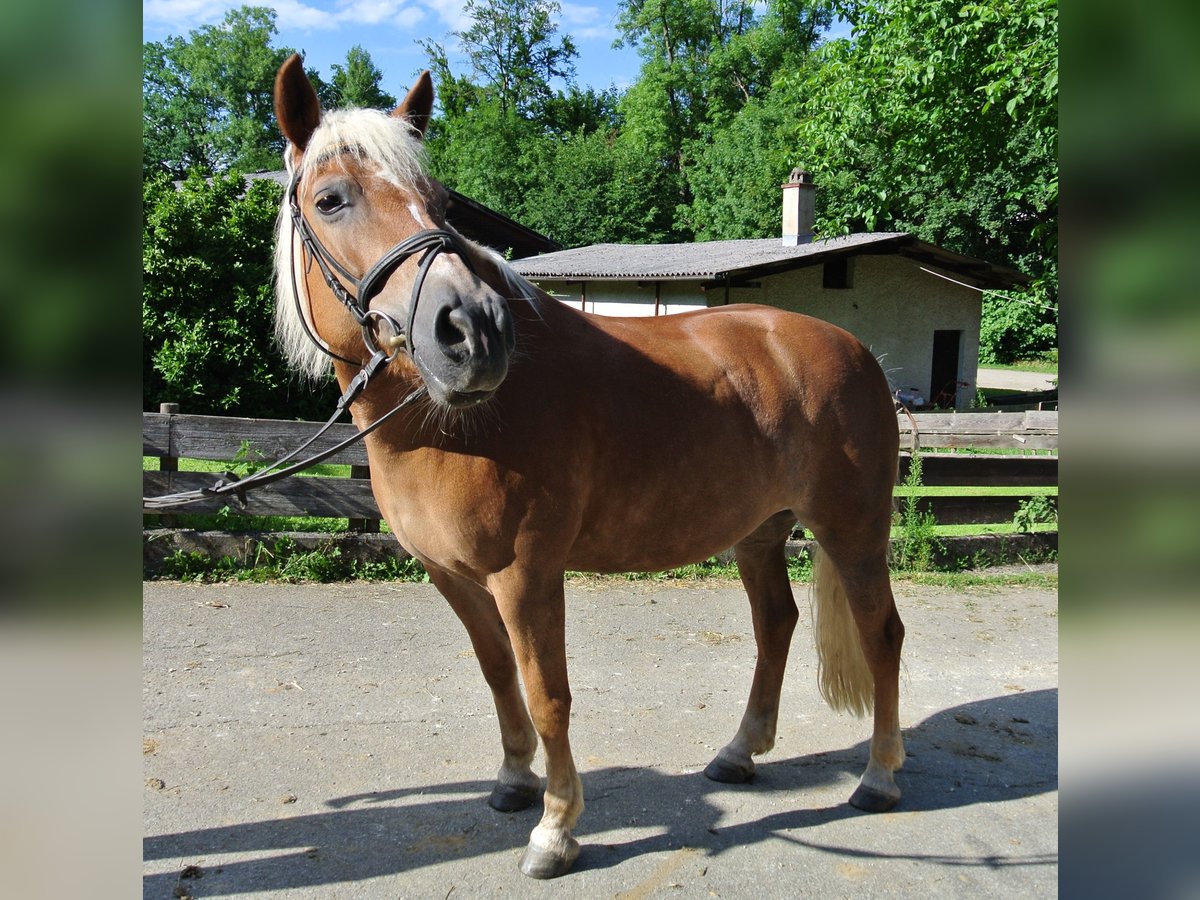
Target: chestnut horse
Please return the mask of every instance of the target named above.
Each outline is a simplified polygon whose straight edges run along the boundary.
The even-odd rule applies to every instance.
[[[373,490],[383,516],[404,548],[420,560],[467,630],[497,709],[503,758],[489,804],[506,812],[533,805],[541,784],[530,766],[540,737],[545,755],[544,815],[532,832],[520,869],[535,878],[566,873],[580,852],[572,831],[585,803],[568,736],[571,702],[565,648],[564,571],[656,571],[694,562],[732,547],[751,606],[758,658],[742,724],[704,772],[719,782],[746,782],[775,739],[782,680],[797,614],[785,563],[785,542],[796,520],[804,522],[820,544],[813,586],[821,691],[833,708],[875,714],[869,762],[850,803],[868,812],[890,809],[901,796],[892,774],[904,760],[898,715],[898,671],[904,630],[891,593],[887,555],[899,446],[894,406],[885,377],[871,353],[849,333],[817,319],[764,307],[736,305],[656,318],[623,319],[588,315],[552,299],[512,271],[497,254],[461,238],[445,223],[446,192],[423,169],[422,143],[433,105],[433,83],[425,72],[392,114],[368,110],[323,111],[295,55],[278,72],[274,99],[291,180],[280,218],[277,258],[277,333],[293,364],[316,377],[333,368],[343,388],[378,350],[392,356],[352,407],[358,427],[395,413],[366,438]]]

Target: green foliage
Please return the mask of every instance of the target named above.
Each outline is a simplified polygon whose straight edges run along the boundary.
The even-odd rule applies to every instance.
[[[714,132],[712,139],[697,156],[687,171],[688,186],[694,200],[681,214],[697,240],[721,240],[763,237],[779,233],[780,185],[792,167],[789,134],[793,127],[789,112],[778,104],[776,94],[764,100],[751,99],[726,126]]]
[[[789,580],[795,582],[811,582],[813,571],[811,555],[805,554],[803,555],[789,556],[787,559],[787,568]]]
[[[281,537],[270,542],[257,541],[243,558],[224,557],[215,561],[200,551],[178,551],[164,559],[159,578],[197,582],[242,581],[260,582],[273,581],[326,583],[350,580],[386,580],[428,583],[428,576],[421,564],[414,558],[392,558],[379,562],[362,562],[346,559],[337,547],[329,546],[311,551],[301,551],[291,537]]]
[[[245,6],[229,10],[219,25],[205,25],[191,32],[187,39],[174,36],[162,43],[152,42],[143,45],[143,172],[163,171],[178,179],[195,169],[207,175],[229,170],[256,171],[277,167],[284,144],[271,111],[274,75],[293,50],[269,46],[276,33],[275,13],[268,8]]]
[[[1057,313],[1041,304],[1044,298],[1040,291],[1035,290],[1019,296],[998,292],[990,292],[984,296],[980,332],[980,362],[987,364],[1008,364],[1035,353],[1053,350],[1057,343]]]
[[[369,53],[358,44],[348,50],[345,65],[336,64],[332,65],[333,73],[327,97],[321,97],[324,106],[328,108],[359,107],[375,109],[391,109],[397,105],[397,99],[380,88],[382,73],[374,64]]]
[[[936,555],[943,549],[936,535],[936,520],[932,513],[922,510],[919,505],[922,482],[922,461],[919,454],[914,453],[911,459],[909,470],[902,484],[906,491],[900,502],[900,510],[897,518],[900,534],[894,542],[894,562],[897,568],[904,571],[927,572],[934,568]]]
[[[865,0],[845,6],[854,27],[853,41],[835,41],[823,48],[816,65],[782,78],[780,88],[790,96],[798,121],[794,137],[818,183],[818,228],[827,235],[866,230],[905,230],[949,249],[1019,268],[1035,277],[1038,286],[1029,299],[1052,308],[1057,305],[1057,0],[1000,0],[962,5],[961,0]],[[1057,314],[1049,311],[1035,323],[1053,328]]]
[[[162,577],[167,579],[185,581],[200,581],[212,570],[213,565],[208,555],[199,551],[177,551],[163,560]]]
[[[157,409],[159,402],[178,402],[187,413],[292,418],[325,418],[337,395],[331,384],[325,391],[304,390],[292,377],[273,340],[272,249],[280,186],[263,179],[246,184],[239,176],[218,176],[208,181],[196,174],[177,187],[165,175],[147,177],[143,185],[143,396],[145,409]]]
[[[1018,531],[1029,533],[1035,530],[1035,525],[1045,524],[1050,525],[1058,525],[1058,512],[1056,503],[1054,498],[1047,496],[1035,496],[1022,501],[1013,519],[1013,524]]]
[[[737,188],[756,176],[766,178],[749,193],[757,201],[781,182],[793,164],[785,160],[792,148],[777,127],[765,129],[761,105],[745,109],[769,96],[775,77],[801,63],[832,19],[833,4],[808,0],[775,0],[760,14],[755,3],[703,0],[623,0],[618,23],[624,41],[637,47],[644,61],[638,79],[621,101],[626,133],[671,176],[672,194],[662,198],[676,207],[675,231],[682,237],[758,237],[778,233],[777,220],[764,227],[764,204],[754,203],[749,214],[737,209]],[[756,156],[746,171],[733,157],[748,135]],[[745,114],[747,118],[731,133],[728,124]]]
[[[552,79],[573,80],[576,47],[568,35],[555,42],[557,29],[554,18],[562,9],[556,0],[467,0],[463,13],[473,21],[464,31],[452,33],[459,41],[471,62],[475,76],[481,77],[498,103],[502,116],[510,111],[528,115],[553,95],[550,85]]]

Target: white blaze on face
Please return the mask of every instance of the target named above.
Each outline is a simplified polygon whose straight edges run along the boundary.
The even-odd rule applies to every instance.
[[[449,258],[449,254],[439,254],[432,264],[429,270],[431,274],[439,271],[445,277],[449,279],[455,277],[456,273],[453,260]],[[424,230],[437,230],[438,226],[432,221],[418,203],[414,201],[408,204],[408,210],[419,227]]]

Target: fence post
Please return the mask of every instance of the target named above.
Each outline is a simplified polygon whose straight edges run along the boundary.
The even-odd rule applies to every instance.
[[[350,531],[361,533],[380,533],[380,520],[369,518],[348,518],[348,527]],[[370,469],[368,465],[351,465],[350,477],[356,479],[370,479]]]
[[[160,472],[178,472],[178,458],[172,455],[161,455],[158,459]],[[175,514],[162,514],[157,517],[160,527],[172,528],[177,527],[178,521]],[[178,403],[168,402],[161,402],[159,410],[160,414],[175,415],[179,413],[180,407]]]

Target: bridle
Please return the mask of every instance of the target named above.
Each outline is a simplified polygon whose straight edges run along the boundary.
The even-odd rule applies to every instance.
[[[269,466],[243,478],[228,472],[210,487],[143,499],[144,508],[167,507],[232,493],[246,506],[245,491],[266,485],[313,466],[366,436],[400,411],[427,395],[423,387],[412,392],[388,411],[350,437],[306,459],[281,468],[329,430],[365,388],[373,376],[395,358],[399,350],[388,353],[375,342],[374,327],[377,322],[386,323],[396,336],[402,337],[404,350],[416,362],[412,336],[416,311],[426,276],[435,259],[443,252],[457,253],[472,274],[476,273],[460,237],[445,229],[424,229],[391,247],[362,277],[356,277],[328,251],[306,220],[298,200],[299,176],[289,149],[285,156],[289,174],[286,199],[290,214],[293,241],[298,238],[308,258],[315,260],[331,292],[345,306],[360,327],[369,357],[365,363],[351,360],[337,353],[310,328],[297,283],[297,259],[291,261],[292,293],[303,329],[313,343],[329,356],[360,368],[338,401],[334,413],[320,429],[302,445]],[[370,302],[393,272],[409,258],[422,253],[411,295],[406,324],[403,328],[388,313],[370,309]],[[344,278],[352,285],[349,289],[340,279]]]
[[[335,297],[350,313],[361,328],[364,342],[369,353],[383,352],[375,342],[374,327],[377,322],[384,322],[402,342],[410,357],[415,360],[412,333],[421,291],[430,267],[439,255],[446,252],[456,253],[473,275],[475,271],[460,236],[446,229],[424,229],[396,244],[361,276],[357,277],[338,261],[320,240],[305,217],[299,202],[300,171],[293,163],[291,147],[285,157],[289,175],[286,198],[294,237],[299,238],[306,256],[316,262],[327,285]],[[422,254],[410,297],[406,323],[403,328],[390,314],[370,308],[371,299],[379,292],[390,275],[407,260],[418,254]],[[340,355],[326,344],[309,325],[309,317],[301,306],[301,295],[296,279],[296,267],[294,259],[291,268],[292,292],[301,324],[311,341],[329,356],[354,365],[360,364]],[[396,357],[394,352],[386,355],[388,361]],[[341,281],[342,277],[352,285],[350,289]]]

